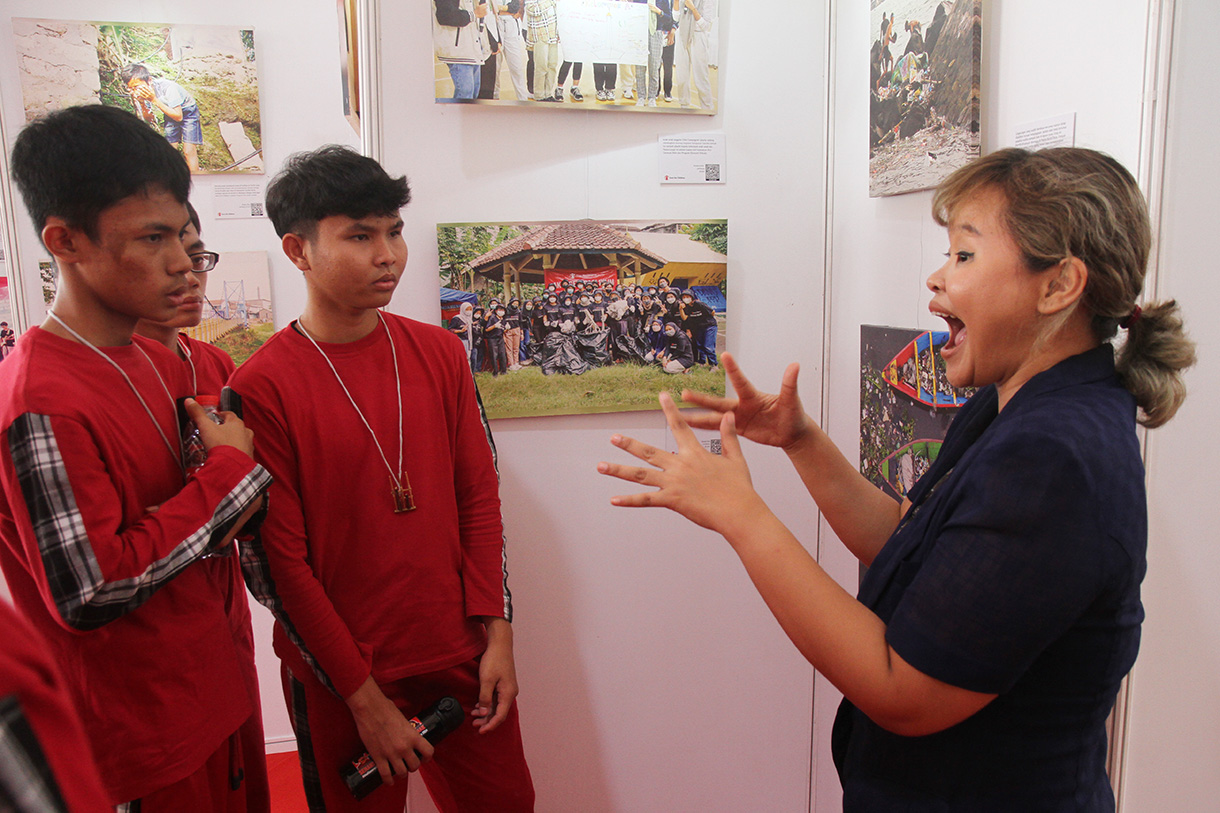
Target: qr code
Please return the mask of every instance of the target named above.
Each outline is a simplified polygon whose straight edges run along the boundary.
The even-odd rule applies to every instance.
[[[722,454],[722,440],[719,438],[714,438],[703,441],[704,446],[710,453],[718,455]]]
[[[705,181],[711,182],[720,180],[720,174],[721,168],[719,163],[709,163],[705,165]]]
[[[263,204],[260,202],[251,202],[251,216],[256,217],[260,217],[264,216]]]

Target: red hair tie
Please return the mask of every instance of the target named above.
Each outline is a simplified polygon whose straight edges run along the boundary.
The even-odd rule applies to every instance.
[[[1126,330],[1130,330],[1139,320],[1141,318],[1142,310],[1141,308],[1137,303],[1134,307],[1131,313],[1120,323],[1120,327]]]

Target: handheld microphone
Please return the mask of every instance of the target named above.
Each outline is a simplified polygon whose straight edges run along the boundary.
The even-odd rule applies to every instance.
[[[445,737],[460,726],[464,718],[464,713],[458,701],[449,695],[438,700],[419,714],[407,720],[429,743],[435,746]],[[361,800],[382,784],[382,779],[374,761],[366,751],[353,759],[340,769],[341,776],[355,799]]]

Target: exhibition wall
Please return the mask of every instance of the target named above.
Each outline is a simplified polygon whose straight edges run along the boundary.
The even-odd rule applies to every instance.
[[[1216,690],[1220,664],[1220,592],[1216,588],[1220,567],[1220,547],[1216,546],[1213,515],[1218,481],[1213,462],[1220,458],[1220,434],[1215,429],[1215,405],[1220,397],[1220,325],[1210,312],[1220,300],[1215,249],[1212,244],[1220,202],[1220,160],[1213,137],[1220,125],[1220,110],[1205,101],[1211,86],[1206,68],[1215,54],[1211,35],[1220,25],[1220,6],[1208,0],[1178,0],[1173,29],[1172,67],[1165,104],[1167,123],[1158,298],[1178,298],[1197,348],[1198,364],[1186,376],[1189,397],[1171,424],[1150,433],[1147,451],[1150,529],[1148,571],[1143,590],[1146,615],[1140,656],[1133,673],[1124,791],[1125,811],[1211,810],[1220,796],[1220,781],[1214,769],[1220,760],[1220,694]]]
[[[866,52],[876,34],[861,2],[793,3],[791,14],[753,13],[750,5],[721,0],[719,110],[714,117],[436,104],[431,32],[425,4],[382,2],[376,36],[380,86],[371,111],[386,167],[411,179],[414,200],[404,214],[411,260],[390,310],[429,322],[438,319],[436,223],[601,219],[728,219],[730,236],[728,310],[733,327],[729,347],[758,386],[773,389],[788,362],[799,361],[803,401],[850,458],[859,436],[859,326],[866,323],[935,329],[924,281],[943,261],[945,234],[931,219],[928,192],[868,198]],[[840,809],[839,784],[829,757],[829,732],[839,695],[805,663],[778,628],[724,541],[661,509],[614,509],[608,499],[631,488],[595,474],[598,460],[622,460],[608,438],[620,432],[672,450],[659,411],[495,420],[515,631],[523,736],[542,811],[754,810],[828,812]],[[1207,809],[1220,794],[1220,702],[1213,688],[1220,659],[1220,601],[1213,586],[1220,562],[1201,509],[1213,494],[1220,442],[1206,415],[1220,382],[1216,328],[1202,308],[1218,298],[1202,240],[1212,232],[1220,167],[1201,139],[1220,125],[1215,106],[1187,103],[1207,90],[1208,35],[1220,21],[1212,0],[1177,0],[1158,297],[1180,297],[1202,361],[1187,377],[1192,394],[1176,421],[1149,436],[1150,545],[1143,650],[1134,672],[1123,800],[1128,811]],[[1011,145],[1018,125],[1075,112],[1077,144],[1106,150],[1137,172],[1150,134],[1145,53],[1152,0],[990,1],[983,6],[982,151]],[[7,0],[6,16],[238,25],[256,29],[266,180],[291,152],[329,142],[359,143],[341,112],[335,3]],[[753,481],[777,513],[840,583],[854,592],[858,565],[823,525],[781,451],[747,446]],[[304,290],[266,220],[205,219],[204,236],[211,249],[268,252],[279,326],[301,312]],[[725,184],[666,185],[659,178],[657,137],[701,132],[725,134]],[[253,600],[268,747],[293,748],[266,613]],[[9,144],[23,117],[9,23],[0,21],[0,88]],[[37,290],[37,239],[21,212],[19,240],[27,291]],[[196,204],[232,179],[207,175],[195,179]],[[433,807],[415,782],[408,810],[419,813]]]
[[[810,766],[812,672],[775,624],[724,540],[666,511],[613,509],[608,498],[633,489],[595,473],[597,461],[624,459],[608,442],[619,431],[663,447],[668,443],[660,412],[497,420],[493,423],[501,473],[524,739],[542,811],[731,810],[807,810]],[[415,3],[381,3],[381,112],[385,163],[412,179],[414,197],[405,217],[411,260],[393,307],[425,321],[437,317],[435,223],[535,220],[728,218],[730,349],[760,385],[775,386],[786,363],[801,361],[803,394],[812,410],[820,403],[823,263],[822,170],[824,19],[812,4],[795,25],[777,25],[773,14],[738,13],[744,6],[721,0],[720,111],[716,116],[578,112],[557,103],[544,109],[436,104],[427,14]],[[657,137],[708,131],[724,133],[728,150],[725,185],[663,185],[659,178]],[[781,451],[754,447],[745,452],[764,495],[811,550],[816,547],[817,516]],[[777,72],[788,59],[799,69]]]

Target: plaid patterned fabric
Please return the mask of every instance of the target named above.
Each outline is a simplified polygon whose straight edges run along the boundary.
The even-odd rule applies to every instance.
[[[271,476],[259,465],[220,502],[211,518],[165,556],[136,577],[106,581],[95,556],[48,416],[27,413],[14,420],[9,433],[10,453],[38,543],[49,586],[58,611],[67,624],[79,630],[93,630],[139,608],[147,600],[231,531],[244,509],[270,486]]]
[[[0,699],[0,811],[16,813],[58,813],[67,809],[44,753],[16,697],[10,696]]]
[[[556,0],[526,0],[525,7],[525,17],[528,29],[527,43],[532,44],[540,42],[551,43],[559,43],[557,21]]]
[[[338,695],[337,691],[329,677],[321,668],[312,652],[307,648],[293,621],[285,610],[272,578],[264,544],[260,535],[256,533],[239,546],[241,567],[248,588],[258,602],[269,609],[283,628],[288,638],[299,650],[303,659],[323,686]]]
[[[304,789],[308,806],[311,813],[325,813],[326,807],[323,798],[318,767],[314,755],[308,719],[304,686],[293,675],[288,669],[288,678],[290,683],[292,704],[291,719],[298,746],[298,757],[300,764]]]

